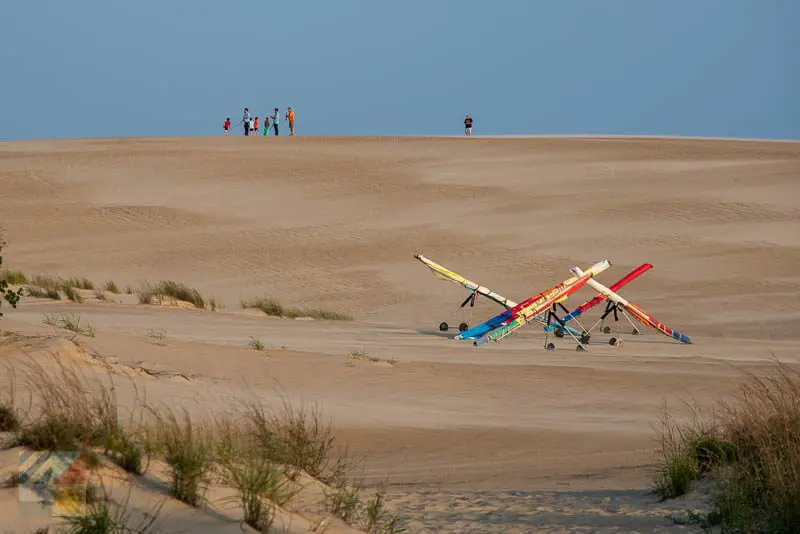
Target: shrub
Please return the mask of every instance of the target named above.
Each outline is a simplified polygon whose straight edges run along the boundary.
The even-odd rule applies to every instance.
[[[22,296],[22,290],[21,288],[15,291],[9,289],[9,282],[6,277],[6,271],[0,274],[0,307],[2,307],[3,300],[13,307],[11,308],[16,308],[17,304]],[[5,244],[0,238],[0,252]],[[0,266],[2,266],[3,259],[1,254],[0,257]],[[3,316],[2,310],[0,310],[0,317]]]
[[[19,430],[20,426],[20,421],[15,408],[13,404],[9,402],[2,402],[0,405],[0,432],[15,432]]]
[[[251,336],[249,341],[248,342],[248,347],[253,350],[258,351],[262,351],[266,348],[263,342]]]

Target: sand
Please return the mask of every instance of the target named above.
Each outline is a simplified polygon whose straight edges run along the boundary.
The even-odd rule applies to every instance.
[[[39,354],[56,343],[63,357],[92,369],[98,362],[146,386],[149,398],[192,405],[224,406],[246,388],[273,400],[280,390],[295,399],[319,403],[335,421],[341,439],[366,458],[369,481],[388,480],[391,506],[407,520],[410,532],[675,532],[688,530],[663,516],[698,504],[694,501],[658,504],[645,493],[654,459],[655,427],[664,402],[680,414],[686,399],[707,405],[734,393],[745,371],[761,372],[773,358],[798,362],[800,327],[800,143],[667,138],[219,138],[30,141],[0,143],[0,224],[7,243],[4,267],[63,277],[78,276],[136,288],[144,280],[174,279],[194,287],[223,307],[213,311],[138,304],[133,295],[109,295],[111,301],[97,302],[89,290],[83,304],[26,298],[17,310],[5,310],[0,357],[11,361],[25,350]],[[655,267],[620,293],[695,342],[685,346],[649,330],[612,348],[603,334],[594,336],[587,352],[576,352],[573,340],[557,340],[555,352],[544,351],[542,329],[531,326],[499,343],[481,347],[455,342],[436,329],[440,321],[476,323],[501,311],[496,304],[480,299],[469,317],[457,308],[467,293],[454,284],[436,280],[412,255],[418,252],[519,302],[569,277],[568,269],[608,258],[614,266],[597,279],[608,285],[643,262]],[[353,322],[276,319],[240,309],[240,300],[266,294],[292,306],[325,308],[353,314]],[[40,323],[45,313],[76,313],[96,327],[97,335],[72,347],[61,332]],[[576,305],[593,295],[587,286],[566,303]],[[247,350],[250,336],[265,341],[265,352]],[[160,345],[147,333],[155,329],[166,333]],[[347,357],[362,350],[379,361]]]

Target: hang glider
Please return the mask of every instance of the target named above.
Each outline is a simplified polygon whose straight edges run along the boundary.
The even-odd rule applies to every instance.
[[[615,320],[618,320],[618,313],[622,313],[625,318],[629,314],[646,326],[658,331],[666,336],[690,345],[692,340],[687,336],[666,326],[657,320],[640,307],[628,301],[610,289],[595,280],[590,278],[587,283],[601,295],[608,299],[607,307],[605,312],[598,323],[604,320],[610,313],[614,313]],[[582,272],[579,267],[573,267],[571,270],[575,276],[581,276]],[[618,341],[615,337],[609,341],[613,346]]]
[[[420,261],[432,272],[435,277],[439,279],[453,282],[461,286],[470,291],[469,296],[460,304],[459,308],[463,308],[469,304],[470,308],[470,316],[478,294],[502,306],[507,310],[518,306],[518,303],[511,300],[488,288],[470,280],[446,268],[421,254],[415,254],[414,258]],[[459,326],[459,331],[464,332],[468,330],[469,326],[467,322],[462,322]],[[446,331],[450,328],[447,322],[441,322],[438,328],[442,331]],[[580,335],[580,332],[570,327],[566,327],[569,332],[574,335]],[[540,316],[539,320],[544,323],[544,318]]]
[[[597,305],[606,299],[606,295],[601,293],[581,305],[571,312],[565,309],[567,314],[562,318],[552,325],[545,327],[546,331],[551,331],[555,330],[555,335],[562,338],[564,334],[563,326],[567,323],[578,318],[584,313]],[[609,288],[614,293],[649,270],[653,268],[653,264],[642,264],[619,280]],[[590,336],[590,330],[583,329],[583,334],[584,342],[587,342]]]
[[[470,330],[461,333],[455,339],[474,339],[473,345],[477,346],[491,341],[499,341],[531,321],[542,321],[542,313],[547,312],[545,322],[549,326],[552,318],[550,308],[579,289],[594,276],[606,270],[611,266],[611,261],[604,260],[595,264],[579,275],[574,276],[539,294],[532,297],[501,314],[492,318]],[[584,350],[584,342],[569,332],[577,340],[579,349]]]

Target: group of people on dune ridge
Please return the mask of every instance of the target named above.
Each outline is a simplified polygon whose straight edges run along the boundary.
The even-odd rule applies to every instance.
[[[263,130],[260,134],[259,128],[261,124],[260,117],[251,115],[249,111],[249,108],[245,107],[241,121],[245,136],[256,135],[261,135],[268,136],[272,132],[275,136],[279,136],[280,116],[279,108],[275,107],[272,115],[265,117],[263,124]],[[291,106],[288,107],[284,117],[288,123],[291,137],[295,135],[295,112]],[[231,131],[231,118],[226,118],[223,127],[224,135],[230,135]]]

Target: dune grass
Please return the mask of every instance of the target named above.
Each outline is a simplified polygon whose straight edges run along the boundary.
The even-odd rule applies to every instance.
[[[694,420],[684,424],[678,424],[670,420],[662,421],[662,461],[653,481],[653,490],[664,498],[677,496],[689,490],[693,480],[706,476],[711,482],[710,512],[702,519],[709,526],[720,526],[727,532],[767,532],[784,533],[795,532],[800,522],[800,373],[782,364],[776,364],[774,373],[763,378],[749,373],[736,401],[718,404],[710,422]]]
[[[14,444],[40,450],[81,450],[89,457],[95,454],[98,463],[107,458],[131,473],[138,475],[146,471],[143,463],[153,457],[161,459],[167,464],[170,480],[170,495],[193,506],[204,503],[204,491],[210,481],[220,482],[234,489],[236,502],[242,507],[246,522],[261,531],[273,523],[276,507],[290,503],[302,488],[297,479],[303,472],[332,486],[326,492],[326,508],[353,525],[372,525],[370,532],[381,533],[400,532],[396,517],[386,510],[381,495],[362,501],[360,485],[346,482],[356,463],[337,443],[331,422],[326,420],[318,408],[284,402],[276,408],[267,405],[255,396],[242,399],[228,411],[195,416],[183,409],[137,402],[126,420],[122,415],[125,411],[118,405],[114,378],[87,380],[77,366],[66,364],[54,353],[51,365],[43,365],[32,358],[13,367],[24,372],[35,410],[20,420]],[[87,508],[74,524],[82,527],[109,520],[110,513],[99,500],[98,506]]]
[[[59,291],[55,289],[45,289],[32,286],[28,286],[27,289],[28,296],[36,298],[48,298],[54,300],[61,300],[61,295]]]
[[[321,320],[335,320],[348,321],[353,320],[352,316],[346,313],[318,308],[296,308],[283,306],[280,302],[273,298],[268,296],[264,296],[241,301],[242,308],[247,309],[259,309],[267,315],[272,316],[288,318],[297,318],[306,317]]]
[[[248,342],[248,346],[251,350],[260,351],[264,351],[265,349],[265,345],[262,341],[251,336]]]
[[[95,337],[95,331],[94,326],[90,323],[82,323],[82,320],[80,316],[75,314],[67,314],[57,315],[53,313],[45,314],[42,322],[47,325],[71,331],[76,334],[88,337]]]
[[[54,300],[60,300],[62,292],[66,298],[74,302],[80,303],[84,300],[79,290],[94,290],[95,286],[93,282],[85,277],[79,278],[75,277],[66,279],[62,278],[43,275],[35,275],[27,280],[27,289],[29,296],[41,298],[50,298]]]
[[[189,302],[199,309],[205,309],[205,302],[198,290],[189,287],[182,283],[170,280],[162,280],[154,285],[146,281],[141,286],[136,292],[140,304],[151,304],[155,301],[161,301],[166,297],[181,301]]]
[[[22,271],[16,270],[3,269],[0,273],[0,279],[6,280],[8,284],[13,285],[22,285],[26,283],[27,279],[26,275]]]
[[[114,281],[109,279],[105,283],[103,287],[104,290],[110,293],[117,294],[121,294],[121,291],[118,285]]]

